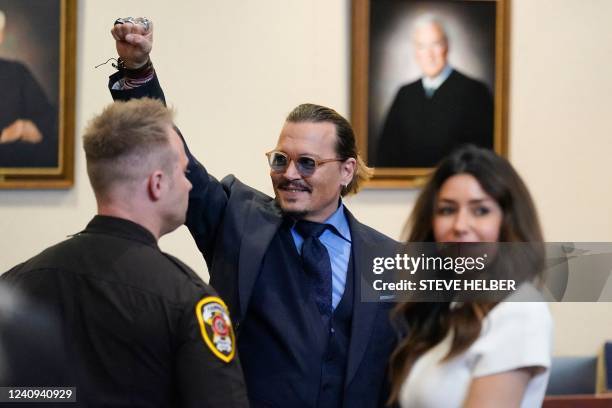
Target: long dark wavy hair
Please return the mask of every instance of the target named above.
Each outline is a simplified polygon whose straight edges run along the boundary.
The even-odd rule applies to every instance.
[[[472,175],[479,183],[483,190],[498,203],[503,213],[499,237],[499,242],[526,242],[541,243],[543,239],[534,203],[525,185],[510,163],[490,150],[469,145],[460,148],[441,161],[420,194],[404,229],[403,237],[408,242],[434,242],[433,221],[437,197],[442,185],[452,176],[462,174]],[[444,360],[448,360],[460,354],[469,348],[479,336],[484,318],[497,303],[465,302],[459,307],[451,309],[448,302],[431,303],[407,302],[397,306],[393,313],[393,320],[397,327],[408,332],[392,354],[389,367],[391,384],[391,390],[388,405],[392,405],[398,401],[400,389],[417,358],[439,343],[452,331],[453,337],[450,349]],[[543,263],[543,255],[536,251],[536,255],[538,264]]]

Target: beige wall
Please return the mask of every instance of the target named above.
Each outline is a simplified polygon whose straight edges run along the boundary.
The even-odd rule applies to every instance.
[[[77,129],[80,134],[88,119],[111,100],[106,90],[107,76],[113,72],[112,67],[92,68],[115,54],[114,45],[108,32],[115,17],[141,14],[152,18],[156,25],[156,42],[153,57],[169,102],[178,109],[178,123],[200,159],[219,177],[232,171],[244,181],[269,193],[270,189],[263,153],[274,145],[284,117],[294,105],[307,101],[328,105],[349,115],[349,53],[350,25],[348,0],[180,1],[176,2],[133,0],[128,2],[115,0],[102,2],[81,0],[79,6],[77,64]],[[612,93],[612,35],[608,24],[612,3],[607,0],[513,0],[512,9],[510,140],[511,159],[534,193],[548,240],[612,241],[612,187],[607,172],[612,154],[612,112],[608,98]],[[96,209],[85,173],[81,142],[77,140],[76,186],[68,191],[0,191],[0,272],[70,234],[80,231]],[[593,354],[604,339],[612,339],[612,307],[607,304],[551,304],[557,327],[556,354]],[[396,238],[413,204],[417,191],[388,191],[364,191],[348,202],[350,209],[364,222]],[[180,257],[205,276],[203,261],[184,228],[162,239],[162,248]]]

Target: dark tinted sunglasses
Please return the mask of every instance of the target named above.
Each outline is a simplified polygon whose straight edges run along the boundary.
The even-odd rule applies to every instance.
[[[317,160],[311,157],[305,156],[300,156],[294,159],[285,153],[280,151],[271,151],[266,154],[270,168],[274,172],[285,172],[292,159],[294,162],[297,170],[302,177],[307,177],[312,175],[316,171],[317,167],[326,163],[347,160],[338,158]]]

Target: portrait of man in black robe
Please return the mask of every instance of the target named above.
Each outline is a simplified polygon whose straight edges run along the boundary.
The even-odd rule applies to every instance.
[[[494,145],[494,105],[492,92],[494,67],[494,34],[488,39],[474,36],[472,27],[462,33],[457,28],[461,22],[468,22],[470,18],[485,18],[488,11],[494,23],[495,14],[486,9],[477,10],[476,17],[455,16],[451,18],[453,30],[447,29],[446,21],[453,8],[461,5],[456,3],[440,14],[426,8],[412,7],[410,16],[404,19],[410,25],[396,30],[395,37],[410,54],[403,54],[393,47],[393,40],[381,46],[381,35],[374,37],[371,44],[370,111],[369,145],[368,164],[377,167],[403,168],[408,167],[426,168],[435,166],[439,160],[461,145],[470,144],[493,149]],[[391,79],[393,61],[408,57],[411,61],[403,66],[409,66],[410,74],[402,74],[402,78],[411,77],[408,81]],[[450,51],[457,43],[461,43],[461,55],[454,60],[449,57]],[[468,71],[457,67],[455,60],[461,62],[471,59]],[[479,69],[489,76],[489,83],[473,74]],[[380,3],[392,3],[372,1],[374,23],[378,15],[375,7]],[[386,100],[377,97],[386,86]],[[463,34],[454,38],[450,35],[458,31]],[[474,48],[473,55],[465,51]],[[485,60],[475,61],[483,55]],[[393,80],[395,85],[393,90],[390,85]],[[398,17],[397,27],[402,24]],[[394,51],[398,55],[389,57]]]

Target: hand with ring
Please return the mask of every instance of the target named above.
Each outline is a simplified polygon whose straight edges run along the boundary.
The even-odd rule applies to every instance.
[[[116,47],[118,54],[128,69],[137,69],[145,65],[149,59],[149,55],[152,49],[153,39],[153,24],[151,20],[143,17],[127,17],[115,20],[111,33],[116,42]]]

